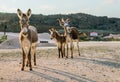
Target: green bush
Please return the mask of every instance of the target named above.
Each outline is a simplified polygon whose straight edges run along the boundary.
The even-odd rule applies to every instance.
[[[7,40],[7,35],[4,35],[0,37],[0,43],[5,42],[3,41]]]

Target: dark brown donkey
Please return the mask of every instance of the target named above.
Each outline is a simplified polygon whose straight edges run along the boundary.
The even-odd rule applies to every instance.
[[[67,51],[67,56],[66,56],[68,59],[68,42],[70,42],[71,58],[73,58],[73,50],[74,46],[73,42],[76,41],[77,43],[78,53],[80,57],[79,43],[79,34],[78,30],[74,27],[70,27],[69,24],[70,20],[69,22],[69,19],[64,20],[62,17],[61,21],[59,18],[58,20],[61,27],[62,25],[62,29],[63,27],[65,34],[66,32],[66,37],[67,41],[66,39]]]
[[[56,41],[56,42],[58,49],[59,59],[61,54],[62,58],[65,56],[65,48],[66,40],[66,36],[62,34],[60,34],[55,28],[51,28],[49,29],[50,33],[50,37],[51,39],[55,39]]]
[[[24,68],[26,59],[27,59],[27,64],[25,65],[30,67],[30,72],[32,70],[31,57],[33,54],[34,58],[34,65],[36,65],[36,46],[38,39],[37,31],[35,27],[34,26],[30,26],[29,23],[29,19],[31,15],[31,9],[28,9],[27,13],[21,13],[23,12],[19,9],[17,9],[17,14],[20,20],[19,22],[20,24],[21,30],[19,36],[19,40],[22,50],[22,56],[23,58],[21,71],[22,70],[23,72]]]

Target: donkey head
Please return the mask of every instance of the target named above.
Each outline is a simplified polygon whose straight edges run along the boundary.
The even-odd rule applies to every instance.
[[[21,27],[21,31],[24,36],[27,35],[28,31],[29,23],[29,19],[31,15],[31,9],[28,9],[27,13],[21,13],[23,12],[19,9],[17,9],[17,14],[20,20],[19,22]]]
[[[62,25],[63,29],[64,27],[68,29],[67,30],[70,34],[71,30],[69,23],[71,21],[67,18],[65,21],[62,17],[61,21],[59,18],[58,20],[61,27]]]
[[[52,39],[56,38],[56,36],[57,32],[55,28],[51,28],[49,29],[50,35],[51,40]]]
[[[68,19],[64,20],[63,17],[60,21],[60,19],[56,19],[59,21],[60,26],[64,27],[68,27],[69,25],[70,20]]]

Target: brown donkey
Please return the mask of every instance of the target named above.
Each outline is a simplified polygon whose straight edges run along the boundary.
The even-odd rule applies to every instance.
[[[17,14],[20,20],[19,22],[20,24],[21,30],[19,36],[19,40],[22,50],[22,58],[23,56],[22,64],[22,68],[21,69],[23,72],[25,64],[25,60],[27,59],[27,64],[25,65],[30,67],[30,72],[32,70],[31,57],[33,54],[34,58],[34,65],[36,65],[36,46],[38,39],[37,31],[35,27],[34,26],[30,26],[29,23],[29,19],[31,15],[31,9],[28,9],[27,13],[21,13],[23,12],[19,9],[17,9]]]
[[[79,43],[79,34],[78,30],[74,27],[70,27],[69,24],[70,20],[69,22],[69,19],[64,20],[63,17],[60,21],[60,19],[58,19],[60,26],[63,26],[61,27],[65,29],[63,30],[65,31],[67,40],[66,39],[67,51],[67,56],[66,56],[68,59],[68,42],[70,42],[71,58],[73,58],[73,50],[74,46],[73,42],[76,41],[77,43],[78,53],[80,57]]]
[[[50,37],[51,39],[55,39],[56,41],[56,42],[58,49],[59,59],[61,54],[62,58],[65,56],[65,48],[66,40],[66,36],[62,34],[60,34],[55,28],[51,28],[49,29],[50,33]]]

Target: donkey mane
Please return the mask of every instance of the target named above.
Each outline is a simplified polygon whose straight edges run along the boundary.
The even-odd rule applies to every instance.
[[[54,32],[56,35],[56,37],[55,37],[58,42],[65,42],[66,40],[66,36],[64,34],[60,34],[58,31],[54,31]]]

